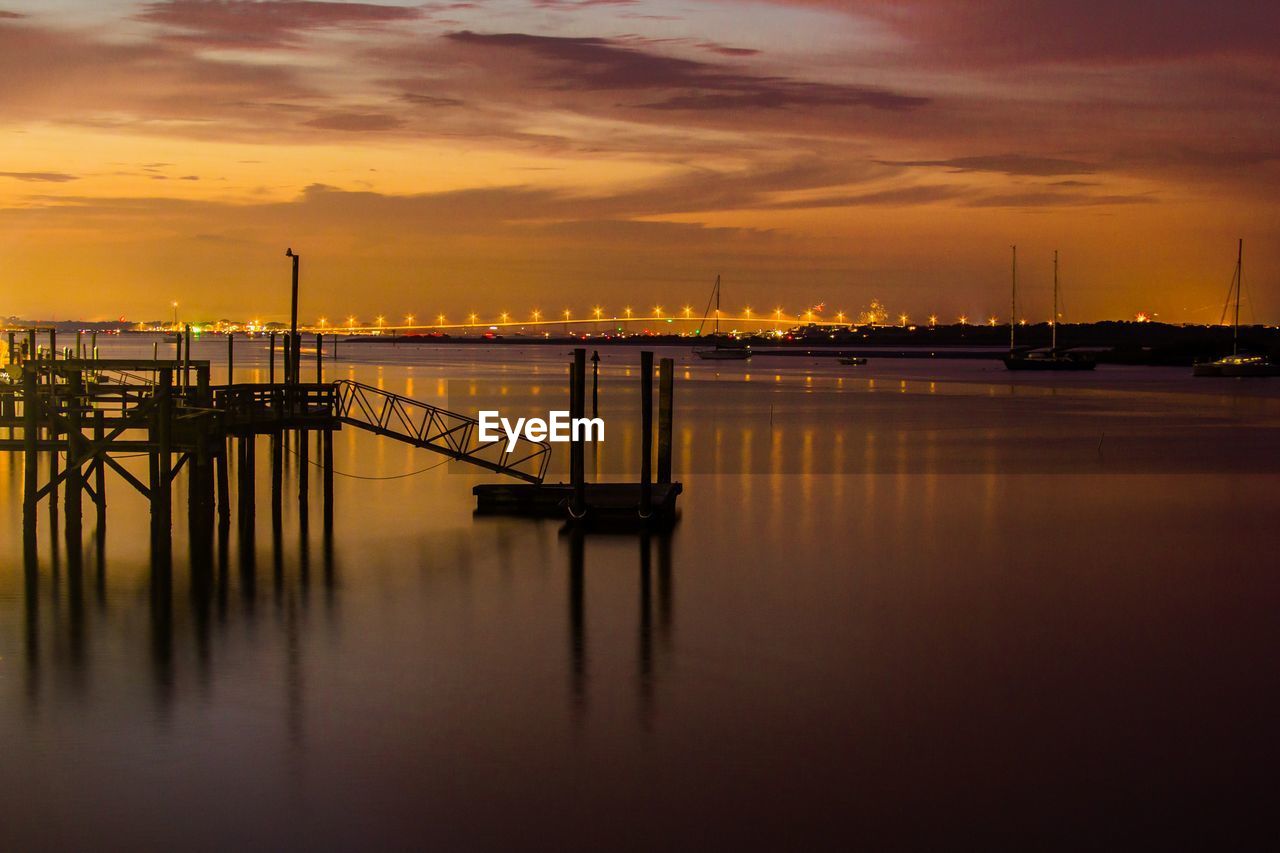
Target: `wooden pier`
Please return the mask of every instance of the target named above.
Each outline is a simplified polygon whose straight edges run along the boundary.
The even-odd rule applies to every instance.
[[[191,328],[174,338],[174,357],[145,359],[100,359],[95,345],[58,348],[54,329],[9,330],[8,362],[0,373],[0,452],[20,453],[24,460],[24,538],[33,549],[41,501],[47,503],[51,528],[59,522],[59,502],[68,541],[80,542],[86,496],[102,529],[106,517],[108,473],[125,483],[149,500],[153,554],[166,562],[171,552],[174,482],[186,468],[188,520],[194,549],[232,523],[233,500],[242,542],[252,542],[256,515],[257,438],[269,437],[272,521],[278,526],[281,518],[283,456],[288,451],[298,455],[300,524],[308,525],[311,466],[319,469],[325,530],[331,530],[333,518],[333,433],[348,425],[537,485],[546,473],[550,445],[522,441],[510,452],[504,442],[480,442],[476,420],[409,398],[345,380],[323,381],[323,337],[316,335],[315,382],[301,382],[301,335],[283,334],[283,383],[275,383],[276,335],[270,338],[270,382],[211,384],[211,362],[191,358]],[[146,475],[134,474],[121,458],[146,455]],[[227,336],[227,376],[234,376],[234,338]],[[234,484],[229,459],[236,457]]]

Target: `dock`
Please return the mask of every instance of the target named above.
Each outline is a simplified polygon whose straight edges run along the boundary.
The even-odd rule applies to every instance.
[[[670,528],[678,519],[676,500],[683,490],[682,484],[672,481],[672,451],[674,367],[672,358],[661,359],[658,371],[657,451],[656,476],[653,454],[654,436],[654,360],[652,351],[642,351],[640,368],[641,440],[640,476],[638,482],[587,483],[585,475],[585,443],[579,437],[570,442],[570,484],[486,484],[473,487],[478,514],[564,519],[570,525],[640,530]],[[586,349],[577,347],[569,367],[570,418],[583,418],[586,410]],[[592,414],[598,409],[598,355],[593,357]]]
[[[652,486],[650,510],[642,511],[642,485],[635,483],[585,483],[583,498],[587,514],[583,520],[598,524],[613,526],[651,521],[651,527],[672,522],[676,516],[676,499],[684,487],[679,483],[659,483]],[[565,483],[537,485],[520,483],[478,484],[472,490],[477,502],[476,512],[481,515],[509,515],[542,518],[570,518],[574,496],[574,485]]]
[[[319,468],[325,531],[331,530],[333,517],[333,433],[350,426],[534,485],[543,482],[549,461],[550,445],[521,439],[510,449],[505,441],[480,441],[477,420],[408,397],[347,380],[324,382],[324,337],[315,335],[315,382],[302,381],[301,335],[283,333],[283,376],[276,382],[276,334],[270,334],[269,383],[211,383],[211,361],[191,358],[192,330],[172,336],[173,358],[161,358],[158,344],[151,359],[102,359],[94,341],[58,349],[56,329],[8,329],[7,362],[0,373],[0,451],[23,455],[23,539],[34,549],[39,504],[47,503],[51,529],[64,519],[68,542],[79,542],[86,502],[96,511],[99,530],[104,529],[109,479],[122,481],[149,500],[153,555],[166,562],[171,548],[175,482],[186,468],[187,516],[194,553],[209,553],[213,530],[230,527],[233,507],[245,542],[252,542],[256,516],[255,489],[258,438],[268,437],[271,472],[271,519],[277,528],[281,518],[283,457],[290,452],[299,458],[299,521],[308,525],[311,468]],[[120,459],[146,455],[147,471],[139,476]],[[233,377],[235,337],[227,336],[227,376]]]
[[[663,358],[659,371],[658,450],[654,477],[653,352],[641,352],[642,450],[638,483],[586,483],[584,440],[570,442],[570,483],[544,486],[552,446],[522,437],[509,447],[507,440],[481,441],[477,419],[351,380],[324,381],[324,337],[315,335],[314,381],[302,381],[302,335],[282,333],[283,376],[276,382],[276,334],[270,334],[268,383],[211,383],[212,362],[191,357],[192,328],[172,336],[173,358],[161,358],[158,345],[151,359],[99,359],[95,340],[58,349],[55,329],[8,330],[8,358],[0,377],[0,451],[21,454],[24,460],[23,538],[34,547],[39,504],[47,502],[51,527],[58,527],[60,501],[68,542],[79,541],[86,497],[102,529],[107,509],[108,473],[143,495],[150,504],[153,553],[167,560],[171,546],[175,486],[179,472],[186,468],[187,516],[194,553],[212,541],[212,530],[229,528],[234,510],[244,541],[254,540],[257,439],[268,437],[272,524],[281,523],[283,457],[292,452],[299,460],[299,520],[308,525],[311,467],[319,468],[325,531],[331,531],[333,516],[333,432],[350,427],[430,451],[519,482],[475,487],[478,513],[563,518],[570,524],[651,527],[673,524],[681,485],[671,482],[672,362]],[[577,349],[569,366],[570,412],[580,419],[586,412],[585,350]],[[147,473],[138,476],[119,459],[146,455]],[[235,338],[227,336],[227,377],[233,377]],[[592,411],[597,409],[598,382],[592,381]]]

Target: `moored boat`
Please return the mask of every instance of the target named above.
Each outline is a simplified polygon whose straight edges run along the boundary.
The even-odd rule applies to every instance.
[[[715,306],[714,331],[711,336],[714,340],[711,347],[694,348],[693,353],[703,360],[748,360],[752,354],[748,343],[733,337],[721,337],[719,329],[721,277],[717,275],[710,300],[697,331],[698,336],[701,337],[702,328],[710,312],[713,300]]]
[[[1059,289],[1058,270],[1058,251],[1054,252],[1054,268],[1053,315],[1051,321],[1051,346],[1047,349],[1017,350],[1015,346],[1016,308],[1016,246],[1013,246],[1012,291],[1010,325],[1010,350],[1003,360],[1007,369],[1023,371],[1069,371],[1092,370],[1096,367],[1096,358],[1093,354],[1059,349],[1057,344],[1058,296]]]
[[[706,360],[746,360],[751,358],[752,353],[749,346],[738,342],[717,342],[714,347],[694,349],[694,353],[700,358]]]
[[[1237,261],[1227,301],[1229,307],[1234,295],[1233,342],[1232,354],[1213,361],[1194,364],[1192,370],[1193,377],[1227,378],[1280,377],[1280,365],[1274,364],[1266,356],[1254,354],[1243,354],[1239,352],[1239,322],[1242,282],[1242,266],[1243,242],[1241,238],[1238,242]],[[1223,320],[1228,308],[1224,306]]]
[[[1193,365],[1192,375],[1196,377],[1236,377],[1243,378],[1280,376],[1280,366],[1269,361],[1264,355],[1232,355],[1210,362],[1197,363]]]
[[[1029,370],[1033,371],[1064,370],[1093,370],[1096,366],[1096,360],[1092,354],[1050,349],[1011,353],[1003,358],[1008,370]]]

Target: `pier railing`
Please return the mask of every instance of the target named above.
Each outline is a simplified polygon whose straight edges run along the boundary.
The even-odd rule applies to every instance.
[[[258,432],[281,428],[317,428],[332,423],[336,393],[333,385],[324,383],[288,385],[274,384],[242,384],[212,388],[214,408],[222,412],[226,427],[233,432]]]
[[[451,458],[532,483],[542,483],[549,465],[551,448],[547,442],[533,442],[521,437],[512,451],[508,452],[506,439],[487,442],[479,440],[478,421],[471,417],[439,408],[415,399],[349,380],[340,380],[333,385],[336,394],[337,416],[343,423],[438,453]]]

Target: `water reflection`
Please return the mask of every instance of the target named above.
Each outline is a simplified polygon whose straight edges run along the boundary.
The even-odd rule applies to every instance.
[[[587,539],[604,537],[616,541],[635,543],[638,573],[637,602],[636,687],[642,727],[649,731],[653,722],[656,675],[655,666],[670,649],[673,624],[672,532],[642,533],[637,535],[588,533],[577,527],[565,527],[561,534],[568,540],[568,600],[570,699],[579,726],[587,710],[590,676],[586,605]],[[617,560],[608,560],[596,566],[597,571],[617,568]],[[655,549],[657,553],[656,583],[653,563]],[[654,623],[656,585],[657,624]]]
[[[229,526],[220,524],[215,541],[192,536],[186,563],[176,565],[167,547],[153,547],[144,570],[146,617],[145,663],[153,707],[161,721],[167,718],[189,673],[203,692],[215,682],[215,651],[244,627],[255,629],[259,602],[258,569],[252,534],[233,540]],[[130,589],[111,589],[106,558],[106,525],[98,525],[88,542],[67,542],[65,549],[52,547],[60,540],[56,526],[48,530],[48,558],[42,562],[34,542],[26,541],[22,576],[24,692],[29,710],[36,715],[50,688],[58,701],[83,696],[91,679],[90,662],[107,655],[90,653],[90,640],[112,646],[132,636],[139,612],[128,606]],[[273,529],[273,566],[272,601],[273,623],[284,651],[287,731],[299,739],[303,733],[304,667],[300,637],[312,599],[311,542],[305,531],[295,527],[296,547],[286,549],[281,530]],[[323,591],[326,610],[334,605],[337,569],[331,529],[321,540]],[[183,672],[185,643],[189,643],[191,672]],[[239,585],[238,609],[230,604],[232,587]],[[93,605],[89,606],[86,579],[91,575]],[[185,583],[186,614],[178,609]],[[291,566],[281,556],[287,551],[297,557]],[[118,668],[104,674],[110,679],[124,675]],[[56,680],[46,683],[46,672],[55,672]]]

